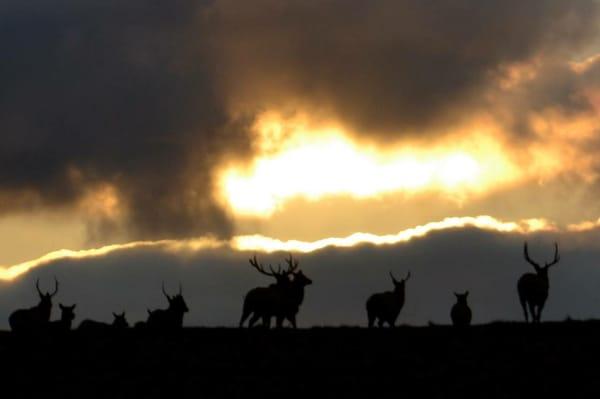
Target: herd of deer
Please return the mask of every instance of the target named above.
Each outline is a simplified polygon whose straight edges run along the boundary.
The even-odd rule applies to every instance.
[[[253,327],[259,319],[263,327],[270,328],[271,319],[275,317],[276,327],[282,327],[285,319],[296,329],[296,316],[303,301],[305,287],[313,282],[298,269],[299,262],[290,255],[286,260],[287,269],[283,270],[280,265],[276,271],[270,264],[268,270],[257,260],[256,255],[249,260],[251,266],[260,273],[274,278],[276,282],[266,287],[258,287],[249,291],[245,297],[239,326],[243,327],[249,317],[248,327]],[[68,306],[60,304],[61,318],[55,321],[50,321],[52,299],[58,292],[59,284],[55,277],[55,286],[52,293],[43,293],[39,287],[39,278],[36,282],[36,288],[40,298],[38,305],[31,308],[15,310],[9,317],[9,324],[13,332],[66,331],[71,330],[76,305]],[[554,244],[554,259],[543,266],[530,259],[527,243],[524,243],[524,258],[534,267],[535,273],[524,273],[518,281],[517,289],[526,322],[531,318],[533,322],[538,323],[549,291],[548,270],[560,260],[558,245]],[[371,295],[366,302],[366,307],[369,327],[373,327],[375,323],[382,328],[386,322],[390,327],[394,327],[405,301],[405,286],[411,275],[409,271],[404,279],[397,280],[390,271],[390,276],[394,285],[394,290]],[[147,321],[136,323],[135,328],[142,328],[154,330],[170,330],[182,328],[184,315],[189,310],[183,298],[181,284],[178,294],[172,296],[166,293],[163,283],[162,290],[170,305],[166,309],[148,310]],[[469,291],[462,294],[455,293],[457,301],[451,309],[450,315],[454,326],[470,326],[472,314],[467,302]],[[79,325],[78,329],[88,331],[129,328],[124,312],[120,314],[113,313],[114,320],[112,324],[86,319]]]

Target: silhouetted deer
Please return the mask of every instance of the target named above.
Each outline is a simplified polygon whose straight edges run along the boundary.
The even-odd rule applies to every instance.
[[[260,317],[263,322],[263,326],[268,327],[270,323],[270,316],[276,313],[277,309],[280,305],[280,300],[281,294],[278,290],[290,284],[289,276],[294,270],[282,271],[280,266],[277,272],[269,265],[270,272],[266,271],[264,266],[257,259],[255,254],[249,261],[250,265],[256,269],[260,273],[267,276],[275,278],[276,283],[266,287],[257,287],[250,290],[244,298],[243,309],[242,315],[238,327],[242,327],[247,318],[251,315],[248,326],[252,327]]]
[[[18,332],[39,330],[40,328],[44,328],[49,321],[52,307],[52,298],[57,294],[59,285],[59,284],[55,277],[55,290],[51,293],[42,293],[39,287],[39,278],[38,278],[35,285],[40,298],[40,301],[37,306],[26,309],[20,309],[13,312],[9,317],[9,323],[12,331]]]
[[[524,257],[534,268],[536,273],[526,273],[522,275],[518,281],[517,289],[521,305],[522,306],[526,322],[529,322],[527,307],[529,308],[533,322],[540,322],[541,314],[548,296],[549,288],[548,272],[549,268],[559,262],[560,258],[557,243],[554,244],[554,259],[549,264],[547,261],[543,267],[531,259],[529,255],[527,241],[524,244]]]
[[[71,330],[72,323],[75,317],[74,311],[76,304],[69,306],[64,306],[63,304],[59,304],[61,311],[61,319],[49,322],[48,326],[49,326],[50,330],[58,332],[68,331]]]
[[[472,313],[469,307],[467,302],[467,298],[470,292],[466,290],[464,294],[453,293],[456,297],[457,301],[453,306],[451,310],[451,317],[453,325],[459,327],[465,327],[470,325],[472,317]]]
[[[410,277],[410,270],[406,277],[400,281],[396,280],[392,273],[389,273],[394,285],[394,291],[389,291],[381,293],[377,293],[370,296],[366,302],[366,306],[368,318],[368,326],[372,328],[376,320],[379,327],[382,327],[386,321],[390,327],[394,327],[398,316],[405,302],[405,284]]]
[[[285,262],[288,264],[288,271],[293,277],[291,281],[287,284],[280,286],[279,292],[281,292],[282,297],[281,306],[277,308],[274,314],[276,318],[276,323],[277,327],[282,327],[284,319],[287,319],[291,324],[293,328],[297,328],[296,321],[296,316],[303,301],[304,297],[304,290],[306,286],[312,284],[312,280],[305,276],[302,271],[294,271],[298,268],[299,262],[293,259],[291,253]]]
[[[170,296],[166,293],[163,282],[162,287],[162,291],[169,303],[169,307],[166,309],[148,310],[148,318],[146,323],[146,327],[152,329],[159,329],[163,330],[178,329],[182,327],[184,314],[189,311],[182,295],[182,288],[180,283],[179,288],[179,294],[172,296]]]
[[[109,330],[113,330],[126,329],[130,326],[125,317],[125,311],[120,314],[113,313],[112,314],[114,318],[112,324],[97,321],[89,319],[82,321],[78,327],[78,330],[86,331]]]
[[[242,316],[239,324],[241,328],[246,319],[252,314],[248,327],[252,327],[259,318],[262,319],[263,327],[270,327],[270,321],[272,317],[276,318],[277,327],[281,327],[286,319],[296,328],[296,316],[303,301],[304,297],[304,288],[313,283],[310,279],[304,275],[302,271],[296,271],[300,263],[290,255],[286,260],[288,266],[287,270],[282,271],[280,266],[277,272],[269,265],[270,272],[267,272],[262,264],[259,264],[255,256],[249,260],[251,265],[261,273],[276,278],[276,283],[266,287],[258,287],[249,291],[245,298],[244,303]],[[291,281],[289,276],[292,276]]]

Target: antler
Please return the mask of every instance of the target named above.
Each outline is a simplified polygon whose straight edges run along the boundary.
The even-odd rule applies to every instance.
[[[396,279],[391,271],[389,271],[389,274],[393,282],[393,283],[397,283],[398,282],[397,279]]]
[[[51,297],[55,296],[57,294],[59,286],[58,280],[57,280],[56,276],[54,276],[55,284],[55,288],[52,294],[50,294]]]
[[[291,253],[289,253],[289,257],[285,259],[286,263],[288,264],[288,268],[286,272],[282,272],[287,275],[294,273],[296,269],[297,269],[299,265],[299,261],[297,259],[293,259],[293,257]]]
[[[545,266],[547,268],[559,262],[560,258],[560,256],[558,252],[558,245],[555,241],[554,245],[555,249],[554,254],[554,258],[552,262],[548,263],[546,261]]]
[[[37,291],[40,296],[43,296],[43,294],[40,289],[39,286],[39,278],[37,278],[36,283],[36,287]]]
[[[407,276],[402,280],[406,282],[411,277],[411,273],[412,272],[408,271]]]
[[[180,281],[179,286],[179,291],[178,295],[181,296],[182,296],[182,285]]]
[[[170,302],[172,298],[166,293],[164,285],[164,280],[162,283],[162,291],[165,296],[168,300]]]
[[[271,271],[271,273],[265,271],[264,266],[260,263],[258,261],[255,254],[252,259],[251,257],[249,260],[250,264],[258,271],[262,274],[273,277],[275,277],[277,273],[272,269],[271,265],[269,265],[269,267]]]
[[[528,262],[534,267],[536,271],[540,269],[540,265],[531,259],[528,252],[528,245],[526,241],[524,244],[524,256],[527,261]]]

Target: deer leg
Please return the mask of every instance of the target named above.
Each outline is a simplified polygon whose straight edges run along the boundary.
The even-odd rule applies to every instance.
[[[525,300],[520,294],[519,296],[520,302],[522,307],[525,319],[525,322],[528,323],[529,321],[529,319],[527,309],[527,305]]]
[[[259,315],[256,313],[254,313],[250,319],[249,322],[248,326],[249,328],[253,327],[256,322],[259,318]]]
[[[263,327],[267,329],[269,329],[271,325],[271,316],[267,315],[264,315],[262,319],[263,321]]]
[[[285,319],[283,315],[277,315],[276,318],[276,327],[278,328],[282,328]]]
[[[295,329],[297,328],[296,321],[296,316],[294,315],[290,315],[289,317],[288,315],[288,320],[289,320],[293,328]]]
[[[537,306],[537,310],[536,321],[539,323],[541,320],[541,315],[544,305],[542,304]]]
[[[529,303],[529,312],[531,316],[532,320],[532,322],[536,322],[536,316],[535,305],[533,303]]]
[[[244,323],[249,315],[249,313],[245,311],[244,311],[242,315],[239,323],[239,327],[242,328]]]
[[[381,328],[384,326],[384,320],[381,318],[379,318],[378,321],[378,327]]]

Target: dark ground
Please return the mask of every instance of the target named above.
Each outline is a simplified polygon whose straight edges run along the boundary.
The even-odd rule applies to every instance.
[[[222,398],[255,397],[305,398],[325,396],[345,398],[364,397],[400,397],[415,396],[427,398],[459,397],[502,398],[531,396],[537,398],[549,394],[580,396],[587,393],[600,393],[600,321],[545,323],[539,326],[516,323],[497,323],[460,330],[445,326],[421,327],[403,327],[383,330],[356,328],[318,328],[303,330],[255,330],[187,328],[175,335],[161,336],[130,330],[121,334],[87,335],[76,332],[63,336],[45,337],[16,337],[6,332],[0,334],[0,360],[4,367],[1,376],[5,394],[14,386],[20,390],[18,397],[30,392],[46,396],[93,398],[98,397],[166,397]]]

